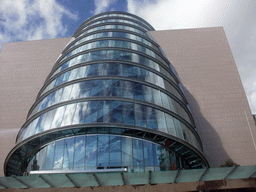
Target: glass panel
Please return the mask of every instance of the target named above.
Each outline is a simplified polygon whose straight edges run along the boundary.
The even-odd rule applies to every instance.
[[[101,90],[101,85],[102,81],[100,80],[95,80],[91,81],[91,87],[92,87],[91,91],[91,95],[89,96],[100,96]]]
[[[127,102],[123,102],[123,123],[126,124],[134,125],[134,104],[132,103]]]
[[[163,112],[159,110],[155,110],[156,112],[158,126],[158,130],[160,131],[167,132],[166,123],[165,117]]]
[[[73,118],[77,103],[72,104],[68,105],[67,105],[63,118],[61,126],[70,125],[71,125]]]
[[[84,169],[85,161],[85,136],[79,136],[75,138],[75,146],[74,163],[74,169]]]
[[[110,122],[118,123],[122,123],[122,102],[120,101],[112,101],[112,105],[111,110],[112,112],[110,118]]]
[[[97,165],[97,169],[104,169],[104,168],[106,169],[109,165],[109,135],[98,135],[98,154]]]
[[[70,100],[73,99],[77,99],[79,97],[80,91],[80,83],[76,83],[75,85],[74,83],[70,96]]]
[[[76,139],[72,138],[69,138],[64,140],[65,144],[64,142],[64,156],[63,165],[63,169],[73,169],[74,165],[74,140]]]
[[[81,89],[80,92],[80,98],[89,97],[90,95],[91,85],[91,81],[85,81],[81,83],[80,84],[81,87],[79,88]]]
[[[83,103],[78,103],[76,109],[76,111],[74,115],[72,124],[81,124],[85,121],[84,120],[86,113],[87,106],[88,102],[81,102]]]
[[[157,105],[162,106],[161,98],[160,95],[160,91],[155,89],[152,89],[154,99],[154,103]]]
[[[153,101],[152,88],[151,88],[147,86],[144,86],[142,87],[145,101],[152,103],[153,103]]]
[[[77,74],[77,78],[76,76],[77,80],[79,78],[83,78],[85,74],[87,67],[88,66],[84,66],[82,67],[81,67],[77,70],[79,70]]]
[[[47,148],[49,147],[44,147],[44,148],[40,150],[39,154],[37,155],[38,163],[37,161],[38,165],[38,169],[32,169],[35,170],[42,170],[45,164],[47,157]]]
[[[167,114],[165,114],[167,126],[167,130],[169,134],[170,133],[172,135],[177,136],[175,129],[174,122],[173,121],[173,117]]]
[[[55,146],[55,142],[52,143],[47,146],[47,157],[44,165],[43,166],[43,170],[52,170],[53,166],[54,152]]]
[[[59,140],[61,141],[57,141],[55,145],[55,156],[53,165],[53,169],[62,169],[63,160],[64,144],[64,140]]]
[[[128,98],[134,99],[133,98],[133,82],[127,81],[123,81],[123,97]]]
[[[69,100],[70,95],[72,88],[73,85],[68,85],[70,86],[65,87],[60,101],[61,102]]]
[[[47,111],[47,116],[44,122],[44,124],[41,129],[41,131],[44,131],[50,129],[50,127],[52,123],[52,121],[54,117],[56,110],[55,108],[54,110],[52,110],[48,112]]]
[[[121,138],[122,142],[122,167],[129,167],[133,168],[133,161],[132,144],[132,139],[127,137],[123,137]]]
[[[113,89],[112,84],[112,80],[103,80],[102,83],[102,94],[100,95],[105,96],[112,96],[112,87]]]
[[[86,149],[86,166],[85,164],[86,169],[96,169],[96,161],[97,145],[97,136],[93,135],[95,136],[87,136]]]
[[[77,68],[72,70],[68,80],[69,81],[76,79],[77,74],[78,70]]]
[[[44,122],[46,118],[47,114],[46,112],[45,114],[41,115],[38,120],[37,124],[35,128],[35,133],[34,134],[38,133],[39,131],[40,133],[43,128]]]
[[[139,104],[135,104],[135,121],[137,126],[141,126],[146,127],[147,123],[146,125],[146,115],[145,106]]]
[[[110,121],[111,113],[111,105],[112,101],[100,101],[99,106],[99,110],[98,115],[97,122],[105,122],[105,123]]]
[[[158,128],[156,113],[155,111],[156,111],[155,109],[150,107],[146,107],[146,111],[147,127],[149,128],[157,130]]]
[[[152,143],[148,142],[143,142],[144,148],[144,152],[143,150],[144,154],[145,167],[145,171],[149,171],[150,170],[154,171],[154,159],[153,155],[154,155],[152,148]]]
[[[142,141],[137,139],[133,139],[133,159],[134,167],[134,171],[139,172],[140,172],[144,171],[144,167],[143,150],[143,145]]]
[[[119,168],[117,167],[121,166],[121,141],[119,136],[110,136],[110,145],[109,143],[110,149],[110,168]]]
[[[97,118],[98,106],[99,101],[92,101],[88,102],[88,105],[86,113],[85,123],[89,123],[96,122]]]
[[[63,115],[65,111],[66,106],[61,106],[63,107],[60,107],[57,109],[52,123],[51,128],[55,128],[60,126],[62,121]]]
[[[114,80],[112,81],[113,85],[113,90],[112,95],[117,97],[121,97],[122,95],[122,81],[120,80]]]
[[[144,99],[142,89],[142,84],[138,83],[134,83],[134,88],[133,86],[134,94],[134,99],[142,100],[143,102]]]

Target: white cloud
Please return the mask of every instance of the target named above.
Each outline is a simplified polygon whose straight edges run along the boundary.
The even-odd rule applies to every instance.
[[[253,89],[253,86],[256,82],[256,69],[255,65],[256,61],[256,16],[255,12],[256,8],[256,0],[250,0],[245,1],[237,0],[194,0],[196,1],[188,0],[160,0],[152,2],[152,0],[143,0],[139,1],[135,0],[127,0],[128,12],[135,14],[143,18],[151,24],[156,30],[175,29],[193,28],[208,27],[223,26],[224,28],[242,80],[248,99],[251,104],[252,113],[256,113],[256,89]]]
[[[65,7],[56,2],[56,0],[34,0],[30,1],[26,0],[15,0],[9,1],[3,0],[5,1],[0,1],[0,16],[1,20],[0,25],[0,43],[14,41],[32,40],[46,38],[52,38],[60,36],[64,36],[67,31],[67,29],[63,22],[64,19],[68,19],[77,20],[77,15],[72,13]]]
[[[107,11],[108,8],[116,2],[116,0],[94,0],[95,10],[94,9],[93,14],[99,14],[99,13]]]

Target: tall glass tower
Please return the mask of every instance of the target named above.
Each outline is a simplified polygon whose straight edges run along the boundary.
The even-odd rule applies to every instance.
[[[92,17],[87,20],[78,28],[73,37],[57,60],[45,82],[28,114],[27,120],[18,133],[16,145],[8,155],[5,162],[5,176],[21,175],[26,172],[39,171],[57,172],[96,171],[126,171],[130,172],[161,171],[179,169],[192,169],[205,167],[209,165],[202,153],[202,145],[199,137],[195,129],[195,125],[180,83],[173,68],[161,49],[147,31],[155,30],[152,26],[142,19],[134,15],[121,12],[107,12]]]

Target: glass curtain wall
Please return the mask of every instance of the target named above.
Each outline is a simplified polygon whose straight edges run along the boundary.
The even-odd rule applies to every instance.
[[[170,62],[167,60],[158,44],[151,37],[146,31],[155,30],[150,24],[135,15],[119,12],[109,12],[97,15],[85,21],[77,30],[72,39],[64,49],[46,80],[34,104],[29,111],[27,121],[20,130],[17,137],[17,144],[7,158],[5,164],[5,175],[20,175],[26,172],[41,170],[102,170],[106,171],[118,168],[127,168],[129,172],[157,171],[180,169],[202,168],[209,165],[202,154],[202,147],[200,139],[195,129],[194,121],[189,109],[187,101],[181,89],[181,85]]]

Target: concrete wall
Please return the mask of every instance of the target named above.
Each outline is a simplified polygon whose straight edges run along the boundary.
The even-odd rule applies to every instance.
[[[0,70],[1,74],[0,89],[0,176],[3,176],[3,163],[9,151],[14,147],[16,136],[20,128],[25,122],[28,111],[34,102],[39,91],[56,60],[65,46],[71,38],[61,38],[55,39],[21,42],[8,43],[4,44],[0,53]]]
[[[154,31],[150,32],[165,52],[168,58],[175,68],[178,73],[180,79],[185,88],[185,92],[196,123],[197,130],[202,140],[205,154],[211,166],[217,166],[227,159],[230,158],[239,165],[256,165],[256,149],[253,143],[252,136],[256,139],[256,129],[244,90],[224,31],[222,27],[216,27],[214,28],[186,29],[174,30]],[[252,135],[249,130],[252,129]]]

